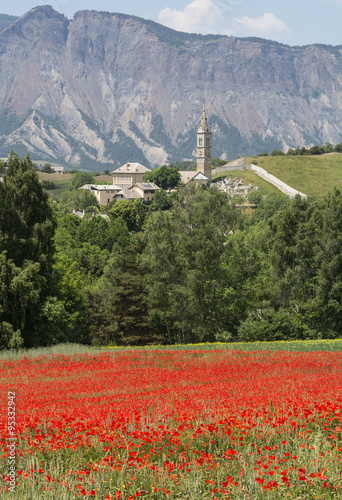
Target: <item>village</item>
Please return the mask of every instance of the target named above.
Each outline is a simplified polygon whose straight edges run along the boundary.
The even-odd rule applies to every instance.
[[[145,174],[151,170],[139,163],[127,163],[112,172],[113,178],[113,184],[105,184],[101,185],[93,184],[86,184],[78,188],[88,190],[94,194],[100,205],[106,205],[114,201],[125,199],[132,200],[139,199],[146,203],[152,202],[154,195],[161,188],[153,182],[144,182]],[[181,185],[193,184],[208,185],[212,180],[211,149],[211,131],[208,125],[204,106],[201,121],[197,131],[197,169],[194,171],[180,171]],[[241,196],[247,199],[249,193],[254,187],[250,184],[246,186],[241,178],[230,178],[221,180],[214,184],[216,189],[224,192],[233,197]]]

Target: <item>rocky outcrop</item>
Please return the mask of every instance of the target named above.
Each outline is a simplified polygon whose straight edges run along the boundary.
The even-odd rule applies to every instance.
[[[290,47],[261,39],[239,39],[232,37],[191,35],[174,31],[152,22],[127,15],[81,11],[70,21],[49,6],[32,9],[0,33],[0,154],[5,155],[11,148],[23,154],[27,149],[35,157],[58,160],[87,167],[97,163],[117,165],[130,161],[155,166],[167,162],[193,158],[195,134],[204,102],[213,135],[213,156],[225,154],[229,158],[277,149],[330,142],[335,144],[342,141],[342,52],[340,47],[309,46],[305,47]]]

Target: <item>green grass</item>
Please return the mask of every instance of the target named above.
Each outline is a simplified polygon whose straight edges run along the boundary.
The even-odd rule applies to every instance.
[[[65,343],[52,346],[27,349],[11,350],[0,351],[0,359],[13,360],[19,359],[25,357],[33,358],[55,354],[62,354],[67,356],[71,356],[75,354],[93,354],[97,352],[102,352],[107,350],[111,352],[130,350],[145,350],[149,351],[158,350],[170,350],[174,351],[187,350],[192,350],[196,351],[203,350],[228,350],[251,351],[270,351],[275,352],[280,351],[303,352],[328,351],[331,352],[338,351],[342,351],[342,337],[341,339],[327,340],[322,339],[303,341],[305,340],[291,341],[267,342],[258,342],[244,343],[240,342],[224,343],[183,344],[179,345],[161,345],[139,346],[126,346],[122,347],[114,346],[96,347],[72,343]]]
[[[69,190],[70,183],[72,178],[72,174],[66,174],[68,173],[62,174],[54,173],[50,174],[41,172],[38,172],[39,179],[42,181],[47,181],[56,184],[56,189],[47,190],[49,194],[58,199],[60,199],[63,193]]]
[[[222,343],[219,342],[215,343],[191,344],[154,346],[134,347],[103,347],[102,350],[126,350],[130,349],[159,350],[220,350],[257,351],[267,351],[276,352],[280,351],[303,352],[314,352],[327,351],[331,352],[338,351],[342,351],[342,338],[340,339],[328,339],[288,341],[268,342],[254,342],[246,343],[242,342]]]
[[[259,187],[259,192],[263,195],[280,192],[277,188],[265,180],[259,177],[257,174],[250,170],[245,171],[235,170],[233,171],[228,171],[227,173],[223,172],[212,175],[212,179],[220,178],[232,178],[236,177],[241,178],[246,185],[250,184],[254,187]]]
[[[258,166],[263,168],[290,186],[309,196],[315,197],[324,195],[335,187],[342,187],[342,154],[327,154],[329,155],[311,156],[289,156],[261,157],[257,159]]]

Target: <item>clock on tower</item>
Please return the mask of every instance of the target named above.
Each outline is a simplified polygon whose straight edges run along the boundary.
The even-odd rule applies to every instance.
[[[203,112],[200,125],[199,125],[197,133],[197,171],[203,173],[211,182],[211,132],[208,126],[207,121],[205,109],[203,106]]]

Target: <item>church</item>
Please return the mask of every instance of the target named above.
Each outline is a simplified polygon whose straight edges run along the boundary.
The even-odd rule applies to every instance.
[[[203,107],[203,111],[201,121],[197,131],[197,171],[179,171],[183,183],[186,184],[189,182],[199,182],[203,184],[206,184],[211,181],[211,132],[207,122],[205,107]]]

